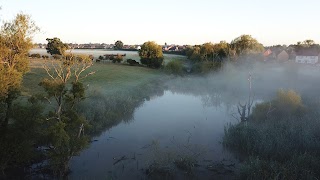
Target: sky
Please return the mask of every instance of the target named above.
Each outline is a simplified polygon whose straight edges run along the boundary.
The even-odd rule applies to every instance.
[[[12,20],[16,14],[21,12],[30,15],[41,31],[34,36],[34,43],[46,43],[46,38],[58,37],[63,41],[69,43],[104,43],[111,44],[120,39],[125,44],[141,44],[147,41],[154,41],[159,44],[202,44],[206,42],[218,43],[222,40],[229,42],[243,34],[250,34],[265,46],[280,44],[291,44],[308,39],[313,39],[316,43],[320,43],[320,0],[270,0],[266,1],[252,0],[141,0],[58,0],[51,1],[46,0],[0,0],[0,18],[1,22]]]

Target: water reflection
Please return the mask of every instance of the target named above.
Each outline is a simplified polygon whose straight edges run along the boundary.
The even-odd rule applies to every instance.
[[[194,173],[197,177],[208,178],[209,168],[210,163],[219,162],[223,160],[233,160],[231,155],[223,150],[220,141],[224,131],[224,126],[231,121],[230,115],[227,104],[223,103],[223,98],[221,92],[215,92],[210,89],[202,88],[202,93],[193,93],[200,90],[181,86],[177,86],[177,82],[173,87],[170,83],[162,83],[150,87],[121,94],[111,97],[103,97],[102,93],[86,105],[86,110],[88,107],[92,119],[94,119],[95,140],[88,149],[84,150],[79,157],[75,157],[72,161],[71,166],[72,172],[70,175],[70,179],[87,178],[98,178],[107,177],[123,179],[130,177],[130,179],[138,179],[145,178],[149,171],[151,173],[150,167],[154,167],[153,163],[159,159],[159,156],[173,156],[167,160],[176,162],[165,165],[170,167],[177,163],[177,158],[181,160],[186,157],[190,159],[196,157],[197,171]],[[152,142],[157,142],[159,151],[155,157]],[[194,151],[201,152],[200,155],[195,156]],[[173,176],[177,179],[178,173]],[[142,93],[138,93],[143,89]],[[208,94],[211,90],[212,94]]]
[[[231,115],[237,112],[236,104],[248,101],[249,91],[247,78],[248,71],[228,69],[227,73],[216,74],[208,77],[184,77],[175,79],[147,87],[140,87],[131,91],[122,92],[115,96],[104,96],[102,92],[86,109],[90,110],[88,114],[94,120],[92,124],[97,123],[95,131],[95,140],[88,149],[84,150],[79,157],[75,157],[70,165],[73,172],[70,176],[71,179],[77,179],[81,177],[92,178],[110,177],[116,179],[124,179],[129,177],[133,179],[144,179],[155,165],[162,164],[166,164],[161,170],[165,170],[165,176],[171,177],[169,173],[177,167],[176,163],[167,164],[170,160],[176,162],[175,157],[186,158],[185,148],[195,147],[204,151],[193,165],[197,166],[195,176],[199,178],[207,178],[218,177],[219,172],[224,176],[228,176],[227,172],[233,171],[229,169],[224,169],[223,165],[234,165],[234,160],[231,154],[223,150],[220,142],[224,132],[224,127],[229,122],[234,123],[238,122]],[[259,102],[269,100],[279,88],[288,88],[311,94],[318,93],[312,85],[313,79],[294,70],[287,70],[281,67],[277,68],[255,69],[250,71],[253,75],[253,84],[254,100]],[[156,156],[152,155],[155,150],[151,144],[157,144],[160,153]],[[288,73],[296,79],[285,81],[277,77],[288,77]],[[163,157],[171,157],[166,163],[159,160],[158,156]],[[186,157],[194,157],[191,151]]]
[[[89,92],[89,97],[82,103],[81,108],[87,118],[92,126],[90,131],[92,136],[99,136],[103,132],[117,125],[121,122],[128,123],[134,119],[134,111],[146,102],[163,95],[165,88],[161,82],[155,82],[143,86],[128,90],[119,91],[110,95],[106,95],[102,92],[94,91]]]

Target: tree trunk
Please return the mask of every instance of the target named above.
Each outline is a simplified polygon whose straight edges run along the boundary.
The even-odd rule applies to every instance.
[[[6,130],[9,122],[11,108],[12,106],[12,101],[8,100],[9,101],[6,101],[7,106],[5,116],[5,118],[1,125],[1,127],[4,129],[2,130]]]
[[[62,95],[63,96],[61,93],[58,99],[58,103],[57,101],[58,105],[56,112],[57,117],[59,121],[61,121],[62,107],[62,97],[63,99]]]

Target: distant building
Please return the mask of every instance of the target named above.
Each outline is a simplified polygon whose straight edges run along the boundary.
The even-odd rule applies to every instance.
[[[276,57],[276,59],[280,62],[284,62],[289,60],[289,54],[284,50],[280,52]]]
[[[264,58],[265,57],[267,57],[271,55],[272,53],[271,49],[269,49],[267,50],[263,53]]]
[[[273,51],[270,49],[268,49],[263,53],[264,61],[273,61],[284,62],[289,60],[289,54],[284,50],[279,50],[277,49]]]
[[[289,59],[292,60],[296,60],[296,52],[295,51],[291,51],[289,54]]]
[[[270,48],[268,49],[263,53],[264,61],[275,60],[276,57],[274,53],[273,54],[273,50],[272,52]]]
[[[168,49],[168,51],[178,51],[179,49],[179,47],[177,46],[170,46]]]
[[[315,51],[303,50],[302,50],[296,53],[296,63],[309,64],[315,64],[319,62],[319,53]]]

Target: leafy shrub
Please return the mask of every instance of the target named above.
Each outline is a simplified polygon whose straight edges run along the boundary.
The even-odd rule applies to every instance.
[[[148,66],[149,67],[156,68],[160,68],[162,66],[163,62],[163,58],[155,58],[151,59],[147,58],[141,58],[140,60],[142,64],[144,64]]]
[[[183,73],[183,66],[181,61],[175,60],[174,61],[170,61],[165,67],[165,71],[168,73],[178,75],[182,75]]]
[[[271,101],[258,104],[253,108],[253,113],[252,111],[251,119],[255,122],[260,122],[283,119],[286,117],[291,117],[295,118],[303,116],[305,113],[305,108],[302,102],[300,95],[295,92],[291,90],[286,91],[281,89],[277,92],[277,95],[275,99]]]
[[[103,60],[104,58],[104,57],[100,55],[98,58],[99,60]]]
[[[215,71],[219,70],[222,66],[222,63],[220,62],[198,62],[200,63],[195,63],[192,68],[192,71],[196,73],[200,73],[204,74]]]
[[[65,54],[64,57],[67,61],[68,59],[68,62],[87,62],[85,63],[90,62],[92,61],[91,57],[92,58],[90,55],[84,54],[77,54],[67,53],[69,54]]]
[[[119,54],[113,59],[118,63],[121,63],[123,60],[123,56]]]
[[[243,167],[241,173],[243,179],[318,179],[320,176],[320,135],[319,130],[320,126],[320,122],[317,117],[317,112],[309,112],[306,114],[305,108],[299,95],[293,91],[288,91],[280,90],[274,100],[256,105],[254,109],[250,121],[229,126],[225,128],[225,134],[223,140],[223,145],[232,150],[240,153],[248,158]]]
[[[49,59],[49,56],[47,55],[42,55],[42,58],[45,59]]]
[[[127,59],[127,63],[132,66],[140,65],[138,64],[140,63],[132,59]]]
[[[54,54],[53,56],[52,54],[53,59],[57,59],[55,60],[60,59],[63,57],[60,55],[59,55]]]
[[[30,57],[33,58],[41,58],[41,55],[38,53],[34,53],[36,54],[31,54]]]

